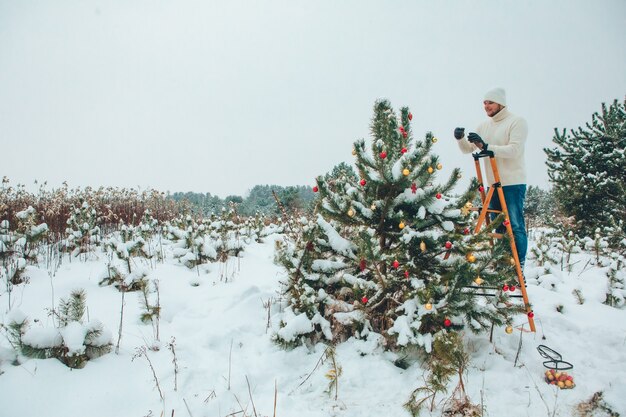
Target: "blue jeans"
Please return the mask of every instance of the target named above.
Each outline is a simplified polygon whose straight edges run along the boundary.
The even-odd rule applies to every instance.
[[[524,216],[524,204],[526,192],[526,184],[520,184],[518,185],[502,186],[507,207],[518,255],[520,261],[520,265],[523,270],[528,244]],[[494,190],[494,194],[490,202],[490,209],[501,210],[500,202],[497,194],[497,190]],[[505,230],[503,226],[498,232],[503,234]],[[494,218],[498,215],[494,213],[491,218]]]

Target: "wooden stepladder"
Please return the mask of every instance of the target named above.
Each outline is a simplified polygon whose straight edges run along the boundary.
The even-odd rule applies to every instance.
[[[504,214],[503,226],[505,226],[510,242],[512,256],[515,262],[516,271],[520,288],[530,327],[530,331],[535,332],[534,314],[531,308],[528,297],[524,278],[514,238],[514,234],[510,222],[506,203],[494,154],[492,151],[482,151],[473,155],[477,174],[477,178],[480,185],[479,191],[481,195],[482,207],[476,209],[480,211],[474,234],[478,233],[484,225],[489,225],[490,221],[490,217],[488,213]],[[480,165],[480,159],[488,157],[493,173],[495,183],[490,185],[487,194],[483,185],[483,178]],[[496,192],[500,203],[501,210],[496,210],[489,208],[491,200],[494,196]],[[503,234],[493,233],[490,235],[495,238],[502,238]]]

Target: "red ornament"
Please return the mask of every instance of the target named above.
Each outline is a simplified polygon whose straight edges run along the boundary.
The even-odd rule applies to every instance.
[[[484,188],[481,184],[478,188],[479,192],[483,192],[484,190]]]
[[[407,148],[405,147],[404,146],[401,150],[401,154],[405,154],[407,152]]]
[[[400,125],[399,130],[401,133],[405,132],[405,130],[403,126],[401,126]]]
[[[446,327],[450,327],[452,323],[451,320],[450,320],[446,318],[444,321],[444,326]]]
[[[407,269],[404,274],[407,279],[409,278],[409,272]]]
[[[502,290],[506,292],[507,291],[509,290],[509,286],[506,284],[504,284],[502,288]]]
[[[412,183],[411,188],[413,194],[416,194],[417,186],[415,183]]]
[[[403,138],[407,138],[408,134],[404,131],[402,133]]]
[[[394,260],[393,264],[392,265],[395,269],[399,269],[397,268],[401,265],[400,264],[398,260]]]
[[[509,288],[509,291],[514,292],[516,290],[516,286],[515,285],[511,285]]]
[[[319,190],[320,189],[316,186],[313,187],[313,192],[317,193]]]
[[[448,249],[448,250],[452,248],[452,243],[449,241],[448,240],[445,244],[445,248]]]
[[[387,153],[383,151],[379,153],[379,155],[381,159],[385,159],[387,155]]]
[[[463,232],[466,236],[467,235],[470,233],[470,229],[469,228],[465,228]]]
[[[437,193],[436,196],[437,199],[441,199],[442,197],[443,196],[439,193]]]
[[[363,186],[367,185],[366,184],[366,180],[365,179],[361,179],[360,181],[360,185]]]
[[[504,220],[503,223],[504,226],[508,226],[510,223],[510,221],[508,220]]]
[[[364,271],[366,268],[366,263],[365,259],[361,259],[360,262],[359,267],[361,271]]]
[[[365,296],[363,296],[361,300],[363,304],[366,304],[368,302],[368,298]]]
[[[413,116],[412,113],[409,112],[408,115],[408,119],[411,120],[412,120]]]
[[[529,318],[533,318],[534,317],[534,313],[531,311],[527,313],[527,315]]]

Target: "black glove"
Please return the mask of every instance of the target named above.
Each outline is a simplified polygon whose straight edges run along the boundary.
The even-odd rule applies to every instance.
[[[486,151],[488,146],[479,135],[473,132],[470,132],[468,136],[468,141],[473,144],[480,148],[482,149],[480,150]]]
[[[454,131],[454,137],[458,140],[463,138],[464,136],[464,132],[465,128],[460,127],[456,127]]]

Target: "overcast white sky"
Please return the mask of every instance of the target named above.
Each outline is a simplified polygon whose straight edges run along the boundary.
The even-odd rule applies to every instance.
[[[307,0],[139,1],[121,0],[0,0],[0,176],[8,176],[12,185],[47,181],[50,188],[67,181],[71,187],[112,186],[169,191],[188,191],[243,195],[256,184],[309,185],[341,161],[352,161],[352,142],[367,136],[374,100],[387,97],[396,108],[407,106],[414,112],[413,128],[419,137],[431,130],[440,139],[434,148],[445,166],[439,180],[446,180],[452,167],[465,170],[464,181],[475,174],[472,157],[459,153],[451,133],[456,125],[474,129],[485,117],[482,107],[483,93],[496,85],[506,88],[510,110],[527,118],[530,130],[527,146],[528,184],[549,187],[542,148],[552,145],[553,128],[575,128],[589,121],[602,104],[626,96],[626,0],[557,0],[545,1],[499,0],[431,1]]]

